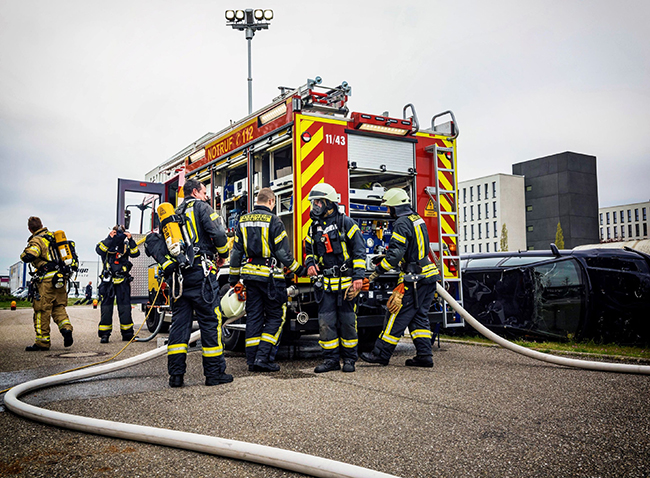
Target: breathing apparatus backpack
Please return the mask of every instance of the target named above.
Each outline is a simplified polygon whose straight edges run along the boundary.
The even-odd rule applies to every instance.
[[[169,254],[176,260],[181,268],[187,268],[192,266],[194,261],[194,251],[192,241],[190,240],[185,219],[182,214],[175,214],[175,210],[170,203],[164,202],[159,205],[157,209],[160,220],[160,225]]]
[[[61,288],[65,286],[67,279],[74,272],[78,271],[79,262],[74,241],[68,241],[64,231],[60,230],[48,233],[47,237],[50,244],[50,254],[55,264],[53,266],[56,272],[52,279],[52,282],[55,288]]]

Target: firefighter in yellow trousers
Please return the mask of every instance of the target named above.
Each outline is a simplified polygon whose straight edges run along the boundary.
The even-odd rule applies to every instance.
[[[50,349],[51,342],[50,333],[50,317],[55,321],[64,339],[64,346],[69,347],[73,344],[72,327],[66,310],[67,300],[67,278],[59,270],[57,260],[54,235],[43,226],[40,218],[32,216],[28,220],[28,228],[31,234],[28,240],[28,245],[21,255],[21,260],[35,268],[30,288],[33,292],[34,326],[36,337],[34,345],[26,347],[26,351],[45,351]]]

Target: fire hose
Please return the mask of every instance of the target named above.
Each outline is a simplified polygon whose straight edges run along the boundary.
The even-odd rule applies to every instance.
[[[164,346],[137,356],[114,363],[42,378],[23,383],[9,390],[4,398],[4,402],[8,409],[20,416],[51,425],[90,433],[184,449],[263,464],[319,477],[336,478],[388,478],[392,475],[324,458],[262,445],[191,433],[83,417],[44,409],[19,401],[20,396],[34,390],[124,369],[164,355],[166,351]],[[554,356],[524,348],[508,341],[490,331],[464,310],[439,283],[436,290],[470,325],[487,338],[510,350],[532,358],[559,365],[602,371],[626,373],[650,374],[650,366],[585,361]],[[190,341],[198,340],[201,334],[198,330],[191,335]]]

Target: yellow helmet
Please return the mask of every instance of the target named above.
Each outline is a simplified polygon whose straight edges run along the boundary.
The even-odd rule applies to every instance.
[[[226,318],[238,318],[242,317],[245,313],[245,301],[240,301],[237,294],[234,292],[233,287],[227,291],[222,298],[220,302],[221,309],[223,314]]]
[[[319,183],[314,186],[310,192],[308,196],[308,200],[310,201],[318,199],[326,199],[332,202],[338,203],[340,199],[339,195],[334,188],[334,187],[327,183]]]
[[[381,205],[384,206],[389,206],[393,207],[403,205],[410,205],[410,199],[407,193],[404,189],[398,188],[392,188],[385,192]]]

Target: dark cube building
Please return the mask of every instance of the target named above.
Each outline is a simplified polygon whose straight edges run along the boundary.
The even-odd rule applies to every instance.
[[[596,157],[572,152],[564,152],[549,156],[513,164],[512,169],[513,174],[525,177],[526,236],[528,249],[540,250],[549,248],[550,243],[555,242],[558,221],[563,231],[565,250],[584,244],[599,243],[598,214],[598,199]]]

